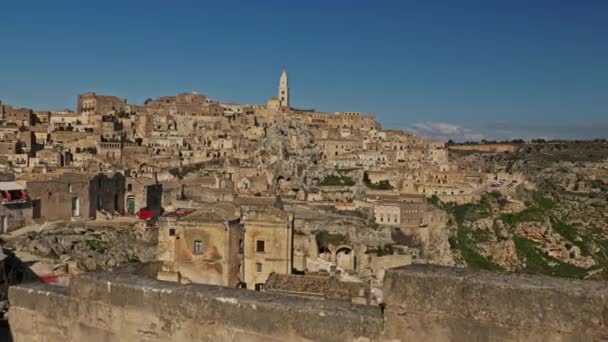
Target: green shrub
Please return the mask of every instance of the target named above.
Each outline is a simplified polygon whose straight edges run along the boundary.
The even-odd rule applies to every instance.
[[[519,223],[526,222],[541,222],[545,220],[546,214],[543,210],[535,207],[529,207],[517,213],[508,214],[504,214],[499,217],[505,224],[513,226]]]
[[[331,175],[327,175],[319,184],[321,186],[354,186],[355,184],[354,180],[350,177],[346,176]]]
[[[460,224],[457,231],[456,241],[450,241],[450,245],[454,244],[461,252],[463,258],[468,266],[475,269],[482,269],[498,271],[503,269],[501,267],[486,257],[477,252],[475,248],[475,242],[477,237],[473,236],[477,234],[467,227]]]
[[[581,278],[588,274],[586,270],[561,261],[549,255],[545,252],[537,248],[535,242],[517,235],[513,238],[518,258],[526,264],[525,271],[529,273],[536,273],[562,277],[577,278]]]
[[[537,204],[539,208],[546,210],[548,210],[554,208],[556,204],[552,199],[546,197],[545,194],[539,191],[534,191],[532,194],[532,200]]]
[[[552,228],[560,235],[565,239],[569,241],[573,244],[579,247],[582,254],[586,256],[590,255],[586,242],[579,234],[578,232],[573,226],[560,221],[553,221],[552,224]]]
[[[373,183],[369,178],[369,177],[366,171],[364,174],[364,184],[369,188],[375,190],[391,190],[395,188],[390,184],[391,183],[387,180],[382,180],[377,183]]]
[[[432,195],[432,196],[427,198],[427,203],[428,203],[435,206],[439,207],[441,203],[439,197],[436,195]]]
[[[330,233],[324,230],[314,232],[315,237],[318,247],[325,247],[330,244],[334,246],[337,246],[348,243],[348,239],[345,235],[338,233]]]

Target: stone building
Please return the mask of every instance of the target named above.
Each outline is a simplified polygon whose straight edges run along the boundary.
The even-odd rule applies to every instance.
[[[101,141],[97,143],[96,148],[97,153],[101,159],[109,163],[115,164],[119,164],[122,162],[123,152],[123,142],[101,142]]]
[[[191,282],[196,283],[235,287],[241,283],[241,271],[243,256],[243,228],[240,222],[239,212],[237,207],[229,203],[214,204],[194,209],[180,209],[164,214],[160,219],[160,225],[158,241],[158,250],[159,260],[163,263],[161,271],[157,275],[159,280],[173,281],[187,283]]]
[[[49,125],[52,130],[58,130],[62,131],[67,130],[73,130],[77,131],[81,129],[82,123],[81,119],[82,119],[81,115],[78,113],[70,111],[52,111],[49,115]]]
[[[95,126],[97,132],[100,130],[101,118],[103,115],[117,113],[129,113],[132,111],[132,107],[128,104],[126,99],[122,99],[114,96],[100,95],[93,92],[79,94],[77,101],[77,113],[81,115],[83,124]]]
[[[261,289],[271,273],[286,274],[291,274],[292,270],[293,226],[293,216],[275,205],[253,210],[244,214],[243,221],[245,231],[244,252],[244,281],[248,289]]]
[[[13,156],[13,155],[21,153],[21,150],[19,142],[15,141],[0,141],[0,156]]]
[[[106,141],[120,141],[122,138],[123,130],[123,126],[120,120],[112,116],[102,116],[100,133],[103,140]]]
[[[21,108],[0,104],[0,118],[5,121],[14,123],[20,126],[31,126],[33,122],[34,115],[32,110],[27,108]]]
[[[152,213],[152,218],[157,219],[162,214],[162,184],[157,183],[155,179],[139,177],[128,177],[126,180],[126,196],[125,209],[126,213],[133,215],[143,209]]]
[[[29,205],[31,209],[31,214],[27,219],[28,223],[34,221],[64,221],[96,218],[98,210],[104,210],[108,212],[124,212],[124,200],[125,184],[124,177],[121,173],[107,174],[93,174],[69,172],[65,173],[25,174],[20,176],[18,180],[27,190],[29,197]]]
[[[129,109],[126,99],[122,99],[114,96],[100,95],[93,92],[85,93],[78,96],[77,105],[77,112],[90,115],[93,114],[103,115],[112,112],[125,111]]]
[[[0,177],[0,233],[6,233],[21,227],[25,224],[25,219],[29,212],[27,204],[28,197],[24,186],[13,181],[14,177],[8,178],[12,180],[4,180],[4,177]]]

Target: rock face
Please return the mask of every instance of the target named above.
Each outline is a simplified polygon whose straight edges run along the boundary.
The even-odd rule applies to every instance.
[[[453,154],[452,158],[474,165],[487,172],[507,172],[523,174],[529,187],[513,194],[509,200],[515,205],[505,205],[504,198],[493,199],[487,195],[481,202],[468,205],[451,207],[457,229],[451,238],[454,249],[466,265],[477,267],[520,271],[570,277],[608,279],[608,195],[608,144],[601,142],[574,142],[570,143],[554,143],[526,144],[513,154]]]
[[[315,207],[297,206],[288,206],[288,210],[294,213],[295,219],[294,228],[299,233],[314,236],[315,232],[324,231],[333,234],[339,234],[344,236],[344,241],[335,244],[347,244],[380,245],[389,244],[394,242],[391,236],[391,228],[378,226],[367,218],[359,215],[355,212],[342,212],[328,208],[316,208]]]
[[[289,182],[290,186],[308,191],[312,191],[321,177],[323,170],[319,164],[320,158],[320,150],[318,146],[313,143],[313,136],[308,127],[298,123],[292,123],[288,124],[277,124],[272,126],[267,129],[265,138],[261,139],[254,154],[255,165],[270,165],[269,169],[272,173],[273,184],[276,188],[280,186],[280,181]]]
[[[125,263],[139,261],[151,261],[155,259],[156,247],[156,231],[144,231],[130,225],[124,226],[114,225],[90,227],[72,223],[67,223],[44,229],[39,232],[31,232],[26,235],[8,241],[6,245],[18,251],[23,251],[43,257],[56,258],[61,262],[72,260],[76,261],[79,269],[86,271],[108,270]]]
[[[453,266],[457,265],[456,259],[454,254],[450,247],[449,239],[452,232],[446,227],[440,226],[442,227],[431,227],[429,233],[429,240],[422,250],[422,256],[428,263],[438,265],[449,266]]]

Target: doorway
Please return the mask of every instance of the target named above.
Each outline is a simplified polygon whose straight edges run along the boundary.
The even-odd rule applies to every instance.
[[[40,219],[41,217],[41,201],[40,199],[36,199],[32,201],[32,218],[35,219]]]
[[[3,233],[7,233],[8,231],[8,216],[0,216],[0,231]]]
[[[72,217],[76,217],[80,216],[80,205],[79,198],[77,197],[73,197],[71,203],[71,205]]]
[[[135,199],[134,197],[131,197],[127,198],[127,212],[132,215],[136,214],[135,213]]]

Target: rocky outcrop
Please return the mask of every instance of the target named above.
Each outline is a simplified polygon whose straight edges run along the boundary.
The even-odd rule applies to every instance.
[[[447,227],[441,226],[434,226],[429,228],[429,238],[427,244],[425,244],[422,250],[422,256],[428,263],[447,266],[455,266],[457,263],[455,256],[450,246],[449,239],[453,233]]]
[[[254,154],[255,164],[269,166],[268,169],[272,175],[274,189],[276,190],[281,186],[280,181],[289,182],[290,187],[302,189],[306,191],[313,191],[321,176],[323,170],[319,163],[320,159],[320,151],[319,146],[314,144],[312,133],[308,127],[298,123],[291,123],[287,124],[277,124],[267,128],[265,137],[258,142],[257,148]]]
[[[454,207],[454,213],[460,213],[459,231],[452,236],[456,253],[465,259],[466,264],[484,268],[497,266],[503,269],[573,277],[608,279],[608,195],[608,143],[599,142],[558,142],[525,144],[513,154],[481,153],[451,153],[454,162],[476,166],[478,171],[518,173],[524,176],[527,188],[512,194],[510,207],[495,201]]]
[[[79,269],[86,271],[108,270],[125,263],[140,261],[151,261],[155,259],[156,247],[156,232],[137,228],[131,225],[113,225],[89,227],[83,224],[66,223],[47,226],[44,230],[37,232],[30,232],[23,236],[9,240],[5,245],[17,251],[24,251],[42,257],[58,259],[59,263],[75,260]]]

